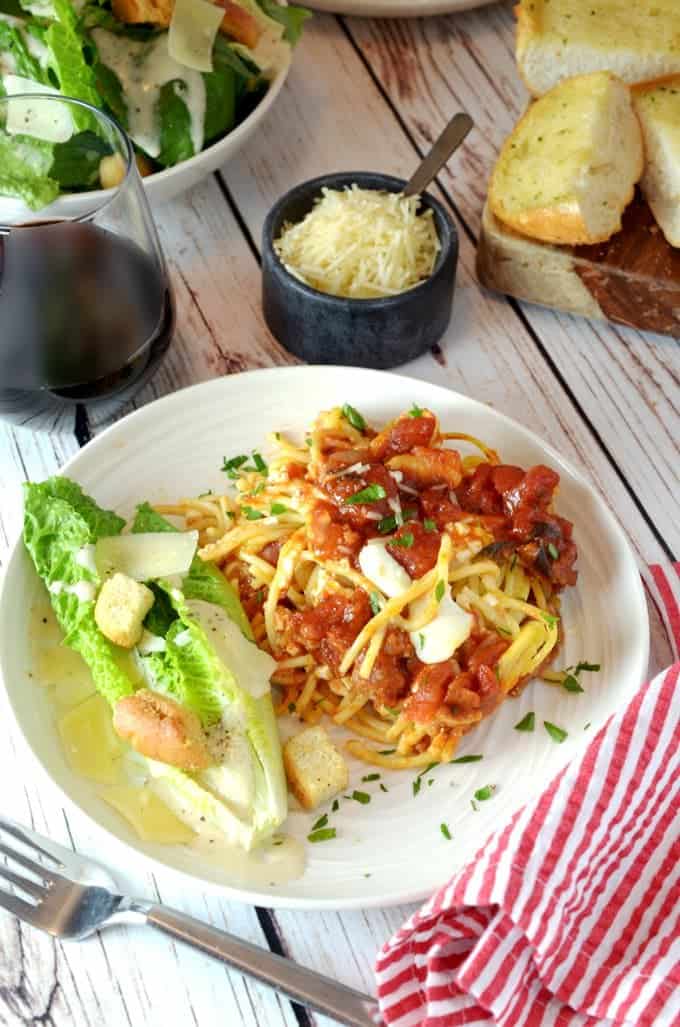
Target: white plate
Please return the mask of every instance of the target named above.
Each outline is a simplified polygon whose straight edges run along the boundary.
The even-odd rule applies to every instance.
[[[307,6],[316,10],[339,14],[369,17],[419,17],[461,12],[488,5],[498,0],[309,0]]]
[[[627,703],[641,683],[647,667],[649,636],[646,606],[633,554],[612,515],[579,473],[529,431],[482,404],[446,389],[392,374],[346,368],[296,366],[262,370],[211,381],[154,402],[116,424],[85,447],[63,468],[102,504],[128,515],[140,500],[163,501],[225,487],[222,458],[261,446],[267,430],[304,430],[320,410],[349,401],[377,424],[416,404],[433,408],[446,428],[474,434],[499,449],[504,460],[525,466],[543,462],[558,470],[562,478],[558,511],[574,522],[579,554],[579,584],[564,601],[566,644],[559,663],[572,664],[581,659],[602,663],[601,673],[584,675],[584,695],[537,683],[529,685],[518,700],[511,700],[465,739],[459,753],[483,753],[482,762],[439,768],[424,778],[418,796],[412,793],[413,772],[382,774],[389,791],[360,781],[372,768],[353,762],[350,787],[371,792],[370,805],[345,800],[330,821],[338,830],[335,841],[308,846],[306,871],[300,879],[272,890],[242,888],[228,867],[203,866],[188,849],[142,844],[86,781],[73,775],[65,764],[50,708],[39,685],[29,677],[27,610],[41,587],[19,541],[10,557],[0,601],[0,663],[10,704],[31,750],[60,790],[104,830],[129,847],[127,858],[142,855],[156,864],[187,874],[195,886],[216,887],[231,897],[265,905],[307,908],[345,908],[402,903],[426,896],[473,855],[493,827],[545,787],[560,768],[580,752],[608,717]],[[304,840],[315,817],[297,811],[290,815],[286,830]],[[531,709],[537,714],[534,734],[514,732],[513,725]],[[569,731],[567,741],[557,745],[543,729],[544,718]],[[495,796],[472,810],[473,792],[488,783],[498,786]],[[439,829],[442,822],[448,825],[453,839],[447,842]]]

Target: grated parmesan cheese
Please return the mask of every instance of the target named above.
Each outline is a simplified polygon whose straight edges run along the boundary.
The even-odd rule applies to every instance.
[[[440,246],[431,209],[418,213],[420,198],[352,186],[343,190],[323,189],[313,208],[300,223],[285,224],[281,234],[274,244],[275,251],[289,272],[302,281],[324,293],[351,298],[376,298],[395,295],[413,287],[431,275]]]

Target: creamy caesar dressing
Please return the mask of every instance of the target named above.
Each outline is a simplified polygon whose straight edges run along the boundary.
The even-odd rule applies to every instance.
[[[53,707],[56,726],[65,756],[72,770],[94,782],[97,794],[122,816],[143,842],[167,845],[181,845],[192,854],[186,869],[205,867],[212,873],[221,871],[228,874],[230,884],[245,887],[276,887],[300,877],[304,871],[305,855],[303,844],[280,832],[251,852],[230,843],[203,818],[192,810],[181,816],[163,801],[162,789],[149,773],[149,763],[121,741],[112,729],[110,708],[104,699],[97,693],[88,668],[80,656],[63,644],[63,635],[48,600],[40,598],[32,607],[29,619],[31,678],[45,688],[45,695]],[[214,768],[215,783],[223,787],[228,773],[225,768]],[[147,651],[158,651],[157,644],[165,640],[149,634]]]
[[[162,86],[169,82],[179,81],[181,94],[190,116],[190,132],[194,153],[200,152],[203,146],[206,102],[205,86],[201,73],[183,66],[171,58],[168,52],[167,33],[163,33],[151,42],[139,42],[123,38],[100,28],[93,30],[92,34],[102,62],[116,74],[121,84],[128,111],[128,131],[133,140],[151,157],[158,158],[161,148],[161,127],[156,108]]]
[[[84,602],[95,601],[97,590],[95,583],[83,580],[70,584],[58,580],[50,583],[48,590],[51,594],[58,595],[64,592],[75,595],[79,601]]]
[[[206,634],[215,652],[227,668],[231,670],[241,686],[245,689],[256,699],[261,697],[270,691],[270,677],[276,668],[276,664],[272,657],[260,649],[252,642],[248,641],[223,608],[201,600],[188,600],[186,605]],[[180,634],[175,639],[175,644],[180,644]]]

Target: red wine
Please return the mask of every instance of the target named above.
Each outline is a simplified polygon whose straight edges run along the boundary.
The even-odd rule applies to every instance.
[[[144,250],[129,240],[90,223],[52,222],[17,227],[0,237],[0,416],[20,423],[33,422],[36,416],[50,415],[74,403],[107,403],[113,407],[124,404],[155,371],[170,343],[174,327],[174,311],[171,296],[161,268]]]

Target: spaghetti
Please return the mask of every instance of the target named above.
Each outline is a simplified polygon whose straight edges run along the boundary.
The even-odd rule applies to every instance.
[[[299,444],[277,432],[267,438],[274,451],[268,465],[258,452],[225,460],[224,469],[234,486],[232,495],[208,495],[157,508],[160,513],[181,516],[187,528],[199,530],[201,558],[216,563],[238,590],[258,644],[278,661],[272,682],[282,690],[278,713],[292,713],[310,724],[328,716],[351,733],[346,746],[358,759],[397,770],[450,760],[461,737],[553,660],[561,638],[560,592],[577,581],[571,523],[555,514],[552,504],[560,476],[542,464],[526,470],[502,463],[497,453],[469,434],[443,432],[433,413],[415,407],[376,433],[351,406],[321,413],[306,438]]]

